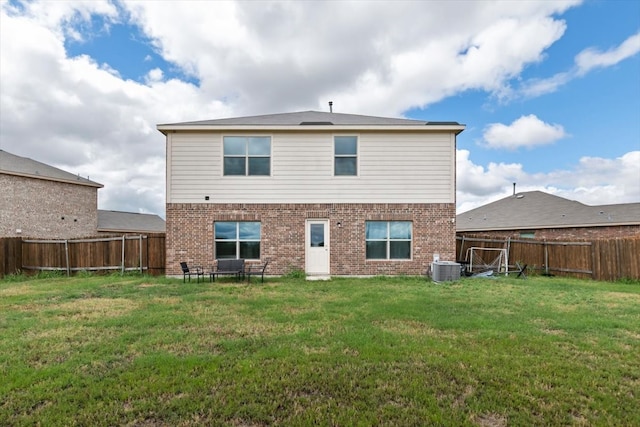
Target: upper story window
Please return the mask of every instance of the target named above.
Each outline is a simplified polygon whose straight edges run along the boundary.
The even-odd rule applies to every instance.
[[[224,176],[238,175],[243,176],[263,175],[270,176],[271,137],[224,136],[223,140],[224,152]]]
[[[383,260],[396,259],[411,259],[412,225],[411,221],[366,221],[365,239],[366,241],[366,259],[379,259]]]
[[[215,255],[215,259],[260,259],[261,226],[261,222],[215,222],[214,227]]]
[[[357,176],[357,136],[334,136],[334,176]]]

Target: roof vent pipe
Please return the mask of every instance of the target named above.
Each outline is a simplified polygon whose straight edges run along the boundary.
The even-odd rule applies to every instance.
[[[516,184],[514,181],[513,186],[513,196],[517,195],[516,194]]]
[[[333,102],[331,101],[328,102],[329,105],[330,113],[332,113],[332,110]]]

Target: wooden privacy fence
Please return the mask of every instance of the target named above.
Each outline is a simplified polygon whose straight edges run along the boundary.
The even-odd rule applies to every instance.
[[[21,265],[22,253],[21,251],[22,241],[21,237],[14,237],[12,238],[0,238],[0,278],[8,274],[15,274]]]
[[[617,239],[585,241],[558,241],[523,239],[502,239],[472,235],[457,236],[457,260],[464,260],[468,249],[472,247],[485,248],[502,248],[507,249],[508,264],[514,266],[516,262],[528,265],[529,270],[549,275],[568,276],[608,281],[617,280],[625,278],[640,279],[640,238],[636,237]]]
[[[0,276],[21,271],[64,271],[67,275],[79,271],[136,271],[152,275],[163,275],[165,271],[165,234],[152,234],[150,235],[126,235],[115,237],[100,237],[83,239],[63,240],[43,240],[14,238],[8,239],[0,239],[0,249],[0,257],[4,258],[4,262],[0,264]]]

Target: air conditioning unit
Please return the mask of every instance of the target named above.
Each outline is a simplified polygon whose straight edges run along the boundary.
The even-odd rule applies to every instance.
[[[437,282],[452,281],[459,280],[461,273],[461,264],[455,262],[449,261],[437,261],[432,263],[432,277],[433,281]]]

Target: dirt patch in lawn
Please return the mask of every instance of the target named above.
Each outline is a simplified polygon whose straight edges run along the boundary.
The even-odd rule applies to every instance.
[[[138,304],[128,299],[120,298],[83,298],[66,302],[50,307],[56,309],[63,311],[57,316],[71,319],[81,319],[81,320],[120,316],[129,312],[137,308]]]

